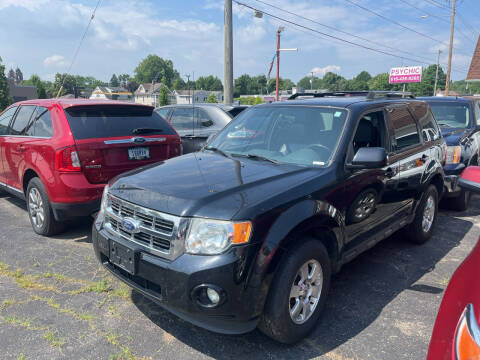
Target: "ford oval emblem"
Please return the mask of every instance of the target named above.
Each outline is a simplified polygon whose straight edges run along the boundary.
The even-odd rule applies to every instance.
[[[123,219],[121,223],[121,227],[125,230],[132,233],[136,233],[139,232],[140,228],[140,224],[138,220],[131,218],[127,217]]]
[[[134,139],[133,137],[133,142],[138,143],[143,143],[147,140],[145,138],[139,137],[135,137]]]

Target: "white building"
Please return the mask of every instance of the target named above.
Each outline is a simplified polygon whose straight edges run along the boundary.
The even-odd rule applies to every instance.
[[[89,99],[104,100],[116,100],[131,101],[133,98],[133,94],[126,89],[121,87],[117,87],[97,86],[93,91]]]
[[[137,103],[158,107],[159,103],[160,89],[166,85],[159,83],[154,84],[150,83],[145,83],[140,85],[134,93],[134,101]],[[169,104],[176,104],[176,97],[167,87],[168,93]]]

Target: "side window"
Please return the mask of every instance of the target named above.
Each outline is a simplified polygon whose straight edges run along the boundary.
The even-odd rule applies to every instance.
[[[174,110],[174,111],[171,122],[172,122],[172,124],[176,130],[187,130],[192,129],[193,123],[193,107],[179,107]]]
[[[198,108],[195,108],[195,122],[196,120],[195,127],[198,128],[206,128],[210,127],[214,125],[214,123],[207,113],[202,109]]]
[[[8,131],[8,126],[17,109],[17,107],[12,107],[0,115],[0,135],[6,135]]]
[[[429,107],[426,103],[417,103],[411,107],[415,117],[420,124],[422,131],[422,137],[425,142],[432,141],[436,140],[440,138],[440,132],[438,126],[434,117]]]
[[[160,108],[154,111],[158,112],[157,113],[165,119],[167,119],[167,116],[169,112],[170,108]]]
[[[20,107],[15,117],[14,122],[11,127],[9,133],[12,135],[25,135],[29,130],[30,120],[34,111],[36,107],[34,106],[20,106]]]
[[[33,122],[33,135],[37,137],[53,137],[53,131],[52,122],[49,110],[44,107],[37,107],[35,114],[35,118]]]
[[[404,107],[395,107],[389,109],[389,120],[390,128],[394,131],[394,136],[392,140],[392,143],[394,150],[398,151],[406,148],[420,143],[420,138],[415,120],[411,115],[406,106]]]
[[[386,131],[384,115],[384,111],[376,111],[364,115],[360,118],[355,134],[352,145],[353,145],[354,154],[362,147],[386,147]]]

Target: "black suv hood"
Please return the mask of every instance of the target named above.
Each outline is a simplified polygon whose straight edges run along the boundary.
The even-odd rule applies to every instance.
[[[231,159],[218,154],[207,152],[189,154],[149,166],[128,172],[116,179],[110,189],[110,193],[130,202],[173,215],[186,216],[196,216],[221,219],[232,219],[240,211],[252,206],[265,205],[264,211],[268,210],[266,201],[276,195],[282,194],[286,202],[288,197],[283,194],[286,189],[291,189],[318,175],[325,170],[317,168],[305,168],[296,166],[272,164],[257,160],[236,158]]]
[[[452,146],[459,145],[461,141],[462,140],[466,137],[468,137],[471,131],[471,129],[467,128],[459,128],[445,127],[441,127],[441,132],[448,146]]]

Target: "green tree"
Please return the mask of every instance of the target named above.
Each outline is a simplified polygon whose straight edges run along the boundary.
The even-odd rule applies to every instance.
[[[132,92],[132,93],[136,91],[139,86],[139,84],[134,80],[129,80],[126,85],[126,87],[128,90],[128,91]]]
[[[218,103],[217,98],[215,94],[216,93],[212,93],[207,97],[206,102],[207,103]]]
[[[9,94],[9,90],[7,78],[5,75],[5,67],[2,63],[2,59],[0,56],[0,111],[2,111],[11,103],[11,99]]]
[[[17,69],[15,71],[15,80],[16,84],[21,84],[23,80],[23,74],[21,70],[17,67]]]
[[[23,84],[28,85],[32,85],[36,87],[37,89],[38,98],[41,99],[47,98],[46,87],[37,74],[32,74],[28,80],[24,81],[23,80]]]
[[[196,89],[198,90],[215,91],[223,91],[223,86],[220,79],[217,77],[212,76],[214,75],[210,75],[208,76],[204,76],[206,77],[200,76],[196,81]]]
[[[159,106],[162,106],[169,105],[168,93],[168,89],[166,86],[162,86],[160,89],[159,96]]]
[[[135,80],[139,83],[149,83],[154,80],[158,82],[158,78],[159,79],[165,78],[165,85],[171,87],[174,80],[180,77],[179,73],[174,69],[172,60],[165,60],[158,56],[150,54],[144,59],[140,63],[134,70],[135,76]]]
[[[289,79],[284,79],[280,77],[279,80],[279,90],[291,90],[295,85],[295,83]],[[269,92],[274,92],[276,89],[276,78],[271,78],[268,83],[268,86]]]
[[[373,77],[366,71],[362,71],[355,77],[350,81],[349,82],[349,90],[358,91],[364,90],[368,90],[369,89],[368,82]]]
[[[130,81],[131,78],[129,74],[121,74],[119,75],[118,76],[118,80],[121,86],[126,88],[128,81]]]
[[[264,101],[262,97],[258,96],[256,98],[255,96],[254,105],[256,105],[264,103]]]
[[[56,73],[54,82],[52,85],[49,96],[56,97],[60,89],[62,89],[59,95],[62,96],[68,94],[74,94],[74,88],[76,85],[76,80],[74,76],[66,73],[62,74]],[[63,82],[63,88],[61,87]],[[47,92],[48,94],[48,89]]]
[[[182,78],[179,77],[173,81],[173,85],[172,86],[173,90],[182,90],[186,88],[186,85]]]
[[[407,85],[406,90],[412,92],[416,96],[430,96],[434,95],[434,89],[436,70],[437,65],[431,65],[424,69],[423,70],[422,77],[422,81],[419,83],[411,83]],[[441,67],[439,67],[437,89],[444,89],[446,80],[446,75]]]
[[[322,82],[320,78],[315,76],[313,77],[309,76],[305,76],[297,83],[297,87],[307,90],[309,89],[313,89],[317,90],[322,89]]]
[[[120,84],[118,79],[116,75],[114,74],[113,74],[110,80],[109,85],[113,87],[118,87]]]
[[[393,86],[389,83],[389,74],[387,73],[380,73],[371,78],[368,82],[368,84],[369,90],[373,90],[382,91],[392,90]]]

